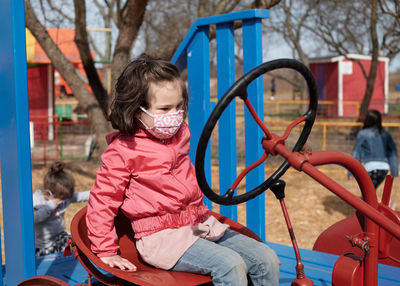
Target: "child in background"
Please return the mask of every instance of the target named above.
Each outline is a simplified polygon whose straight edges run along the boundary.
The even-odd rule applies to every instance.
[[[64,172],[65,164],[61,162],[55,162],[51,166],[44,179],[43,189],[37,189],[33,195],[34,222],[35,234],[35,240],[36,256],[40,256],[52,253],[64,251],[70,236],[65,230],[64,213],[71,202],[83,202],[89,200],[89,191],[80,192],[74,193],[75,182],[71,174]]]
[[[398,177],[398,155],[396,146],[390,133],[383,129],[382,124],[382,117],[380,112],[372,109],[367,112],[362,129],[358,132],[353,150],[352,156],[364,164],[364,166],[373,183],[375,190],[384,181],[389,170],[392,177]],[[396,209],[396,203],[394,200],[390,200],[389,204],[389,208]]]
[[[364,164],[364,166],[372,181],[375,189],[383,182],[389,170],[392,177],[398,177],[398,155],[396,146],[390,133],[383,129],[381,115],[379,111],[375,110],[369,110],[364,121],[363,128],[358,132],[353,150],[352,156]]]
[[[269,98],[272,100],[274,100],[275,95],[276,91],[275,77],[274,79],[273,77],[270,82],[271,97]]]
[[[104,262],[110,266],[131,271],[136,270],[136,266],[119,255],[118,240],[114,225],[114,219],[119,209],[130,219],[135,235],[137,249],[144,261],[158,268],[212,275],[214,285],[248,285],[247,274],[254,285],[278,285],[279,275],[279,261],[274,251],[264,244],[230,230],[227,225],[221,223],[212,216],[208,216],[208,209],[203,202],[203,195],[197,183],[193,166],[188,155],[190,147],[190,131],[184,120],[187,112],[188,102],[187,90],[176,66],[169,62],[143,55],[127,65],[117,81],[111,106],[110,119],[114,128],[120,130],[107,136],[109,146],[102,156],[102,165],[98,170],[95,183],[91,190],[86,219],[92,250]]]

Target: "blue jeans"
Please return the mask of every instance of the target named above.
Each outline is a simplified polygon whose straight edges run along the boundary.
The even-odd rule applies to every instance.
[[[214,285],[248,285],[247,275],[249,277],[253,285],[279,285],[279,266],[280,262],[274,251],[266,245],[246,236],[231,230],[227,229],[223,237],[219,240],[215,242],[210,241],[200,238],[190,247],[178,261],[172,270],[211,275]]]

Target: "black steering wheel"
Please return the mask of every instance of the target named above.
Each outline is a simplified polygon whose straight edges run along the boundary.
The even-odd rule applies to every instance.
[[[265,181],[257,187],[252,190],[241,195],[234,196],[234,189],[228,189],[225,194],[219,195],[212,190],[207,182],[204,170],[204,161],[207,145],[215,125],[226,108],[236,97],[240,97],[246,104],[249,110],[252,108],[248,100],[247,87],[252,81],[267,72],[278,69],[286,68],[295,70],[302,75],[306,82],[308,87],[309,97],[309,108],[302,118],[305,123],[300,135],[292,151],[300,151],[304,145],[311,131],[316,115],[318,100],[317,88],[314,76],[306,66],[297,60],[289,59],[279,59],[267,62],[260,65],[249,72],[236,81],[226,93],[218,102],[208,119],[200,136],[196,152],[195,163],[195,167],[198,184],[207,198],[216,203],[223,205],[233,205],[248,201],[266,190],[282,176],[290,166],[286,159],[279,168]],[[256,114],[251,113],[253,117],[264,131],[266,140],[270,139],[271,135],[265,125]]]

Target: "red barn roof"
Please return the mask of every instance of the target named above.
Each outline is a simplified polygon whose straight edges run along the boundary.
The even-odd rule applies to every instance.
[[[74,64],[78,64],[81,63],[80,55],[77,47],[74,41],[75,31],[74,29],[65,29],[51,28],[47,29],[48,33],[64,55]],[[26,29],[27,47],[27,59],[28,63],[35,64],[50,64],[51,62],[44,51],[36,40],[30,32]]]

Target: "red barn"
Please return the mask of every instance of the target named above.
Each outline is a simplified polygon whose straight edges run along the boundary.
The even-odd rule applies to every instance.
[[[54,132],[53,119],[55,115],[55,95],[59,95],[61,87],[67,93],[71,93],[68,87],[60,76],[55,78],[55,71],[49,58],[31,33],[26,28],[27,56],[28,67],[27,71],[28,83],[29,109],[30,120],[33,124],[35,139],[44,140],[54,140]],[[79,52],[74,41],[75,29],[61,29],[53,28],[47,30],[49,34],[58,47],[77,69],[84,73]]]
[[[357,116],[359,111],[359,107],[362,101],[366,87],[366,79],[363,74],[360,66],[356,60],[359,60],[368,74],[371,64],[371,57],[360,55],[350,54],[345,57],[341,56],[318,58],[310,59],[310,68],[316,79],[318,87],[319,100],[333,102],[336,104],[325,104],[322,102],[319,106],[319,112],[327,116]],[[379,57],[374,89],[369,109],[378,109],[381,113],[388,114],[388,71],[389,59],[385,57]]]

